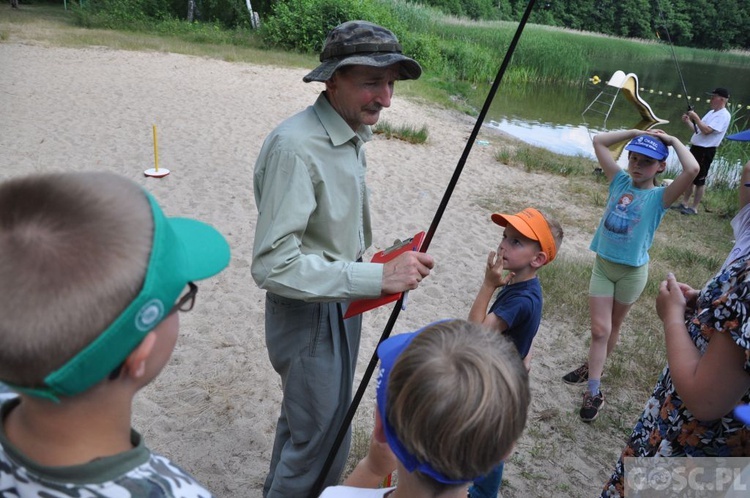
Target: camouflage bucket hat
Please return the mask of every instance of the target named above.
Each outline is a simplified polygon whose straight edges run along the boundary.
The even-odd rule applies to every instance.
[[[377,67],[387,67],[398,63],[399,75],[398,79],[402,80],[419,78],[422,70],[419,64],[413,59],[402,54],[402,48],[394,34],[387,29],[366,21],[349,21],[339,25],[328,34],[320,58],[321,64],[303,78],[304,82],[318,81],[324,82],[331,78],[335,71],[343,66],[352,65],[363,65]]]

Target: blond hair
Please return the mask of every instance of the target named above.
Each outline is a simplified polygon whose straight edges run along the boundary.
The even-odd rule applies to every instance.
[[[141,290],[152,243],[153,220],[146,194],[136,183],[114,174],[100,173],[61,173],[37,175],[10,180],[0,185],[0,324],[0,379],[19,386],[38,387],[49,373],[60,367],[103,332]]]
[[[549,216],[546,212],[539,210],[542,215],[547,223],[554,240],[556,249],[558,253],[563,241],[564,235],[563,229],[560,223],[555,219]]]
[[[467,480],[486,474],[508,455],[525,426],[530,396],[527,373],[513,344],[503,335],[464,320],[451,320],[428,327],[414,338],[411,343],[399,356],[390,374],[387,389],[387,418],[404,447],[420,461],[429,463],[433,469],[453,480]],[[422,480],[431,481],[427,476],[421,475]],[[433,481],[433,485],[440,488],[440,484]]]

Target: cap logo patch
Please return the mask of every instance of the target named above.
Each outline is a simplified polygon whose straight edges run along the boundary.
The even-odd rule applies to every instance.
[[[139,331],[144,332],[151,330],[159,321],[164,314],[164,306],[160,299],[152,299],[141,307],[141,308],[136,315],[135,320],[135,326]]]
[[[646,139],[642,136],[640,136],[636,138],[635,144],[638,145],[648,148],[655,151],[657,150],[657,148],[656,144],[652,141]]]

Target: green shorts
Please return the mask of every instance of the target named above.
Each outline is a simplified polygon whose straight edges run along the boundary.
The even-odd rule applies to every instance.
[[[589,297],[613,297],[615,301],[627,305],[635,303],[645,288],[648,277],[648,263],[638,267],[615,263],[606,260],[597,255],[592,272],[589,288]]]

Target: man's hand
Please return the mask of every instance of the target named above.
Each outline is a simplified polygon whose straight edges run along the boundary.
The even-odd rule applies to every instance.
[[[383,294],[394,294],[405,291],[416,289],[421,281],[429,275],[434,263],[433,257],[427,254],[413,251],[409,251],[400,255],[394,259],[384,264],[381,289]]]

